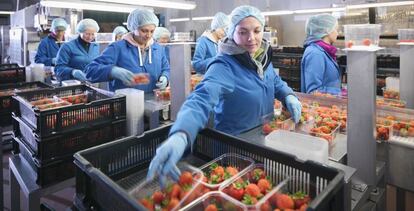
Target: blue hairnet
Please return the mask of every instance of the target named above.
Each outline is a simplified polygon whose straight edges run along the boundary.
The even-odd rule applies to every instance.
[[[253,17],[257,19],[263,27],[265,24],[265,19],[260,10],[255,7],[244,5],[245,6],[240,6],[234,9],[230,15],[231,17],[231,22],[228,28],[227,35],[228,38],[232,39],[236,26],[244,19],[248,17]]]
[[[227,15],[221,12],[217,12],[219,13],[216,13],[211,23],[211,30],[215,30],[219,28],[223,28],[223,29],[227,27],[230,23],[230,21]]]
[[[61,18],[55,18],[52,22],[51,27],[51,31],[54,32],[55,32],[59,30],[65,31],[67,28],[67,24],[65,20]]]
[[[127,29],[124,28],[126,27],[121,26],[117,26],[113,31],[112,33],[114,37],[115,36],[119,34],[123,34],[128,33]]]
[[[81,20],[77,25],[77,29],[75,30],[79,33],[82,33],[86,31],[87,28],[92,28],[96,30],[97,33],[99,30],[99,26],[98,24],[95,20],[91,19],[85,19]]]
[[[130,13],[127,20],[127,27],[129,31],[133,31],[145,25],[152,24],[156,26],[160,25],[159,24],[159,21],[155,14],[153,12],[146,9],[136,9]]]
[[[307,20],[306,25],[306,31],[307,37],[311,37],[310,36],[315,38],[320,39],[327,35],[333,31],[334,31],[336,26],[338,22],[336,18],[333,16],[329,14],[320,14],[312,16]]]
[[[158,39],[159,39],[164,36],[169,37],[171,36],[171,34],[168,29],[167,29],[164,27],[157,27],[154,32],[153,34],[153,38],[158,41]]]

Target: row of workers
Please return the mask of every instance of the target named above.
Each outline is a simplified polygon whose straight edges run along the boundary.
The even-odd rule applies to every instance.
[[[198,132],[205,127],[210,113],[214,112],[214,127],[218,130],[233,135],[237,135],[260,125],[262,116],[273,113],[273,105],[274,99],[278,99],[287,109],[295,122],[299,121],[302,107],[300,101],[293,91],[276,73],[271,62],[272,50],[267,40],[263,39],[265,19],[260,10],[254,7],[246,5],[235,8],[230,15],[228,23],[223,29],[224,38],[216,43],[218,53],[205,64],[206,71],[203,80],[188,97],[182,106],[170,131],[168,139],[157,149],[156,154],[149,167],[148,179],[152,179],[155,174],[159,174],[161,179],[168,175],[178,178],[179,172],[176,167],[176,163],[190,147],[194,141]],[[150,79],[156,81],[161,85],[166,86],[169,78],[169,63],[161,46],[153,41],[152,35],[158,24],[158,20],[154,13],[140,8],[131,12],[128,18],[128,28],[131,32],[124,35],[122,39],[109,45],[101,55],[94,59],[89,64],[69,69],[60,68],[67,62],[64,58],[82,60],[80,52],[86,53],[95,47],[91,36],[99,30],[98,24],[90,19],[81,21],[78,25],[79,38],[63,45],[59,51],[57,58],[56,67],[58,76],[71,75],[75,76],[75,72],[83,73],[85,77],[94,82],[105,81],[111,81],[111,90],[131,86],[133,74],[140,72],[153,72]],[[320,84],[317,89],[337,88],[331,85],[331,75],[340,74],[335,61],[335,54],[332,44],[336,39],[337,20],[329,15],[318,15],[312,17],[308,20],[306,31],[308,36],[305,43],[306,48],[302,63],[302,73],[305,79],[314,74],[322,74],[321,77],[312,76]],[[65,56],[61,56],[63,51],[70,52],[71,48],[77,54]],[[136,87],[145,90],[155,87],[154,84],[147,87]],[[317,82],[311,82],[312,86],[316,86]]]

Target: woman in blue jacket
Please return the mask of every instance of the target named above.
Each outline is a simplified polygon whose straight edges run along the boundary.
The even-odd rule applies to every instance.
[[[37,52],[35,56],[35,62],[44,64],[46,66],[52,66],[56,65],[56,59],[57,53],[61,45],[61,44],[64,40],[64,35],[67,28],[67,24],[65,20],[61,18],[57,18],[52,21],[51,28],[50,27],[51,32],[47,37],[43,38],[38,47]]]
[[[70,41],[64,44],[58,52],[57,58],[57,62],[55,70],[58,80],[66,80],[75,78],[81,81],[87,81],[86,75],[84,72],[85,67],[95,58],[99,56],[99,45],[93,42],[95,39],[96,34],[99,30],[99,27],[96,21],[92,19],[83,19],[78,23],[77,27],[77,31],[80,35],[75,39]]]
[[[340,93],[341,89],[341,73],[338,65],[336,61],[336,47],[332,45],[337,39],[338,34],[337,30],[338,24],[336,18],[328,14],[319,14],[321,15],[316,15],[309,18],[306,25],[306,29],[307,37],[304,43],[305,51],[301,63],[301,92],[308,93],[319,91],[336,95]]]
[[[152,37],[154,31],[159,22],[154,13],[146,9],[136,9],[129,14],[127,22],[130,33],[124,35],[122,40],[112,43],[105,49],[103,53],[90,64],[86,68],[87,77],[93,82],[99,82],[110,81],[109,88],[112,91],[123,88],[132,87],[148,92],[152,92],[155,87],[164,88],[168,85],[170,67],[163,48],[159,44],[155,43]],[[150,77],[150,82],[146,84],[135,85],[134,80],[134,73],[148,73]]]
[[[162,178],[168,174],[177,180],[180,174],[176,166],[183,153],[194,141],[198,132],[206,125],[210,111],[215,111],[215,128],[226,133],[237,135],[261,124],[261,117],[273,112],[273,103],[275,98],[282,101],[292,115],[295,122],[299,121],[301,110],[301,105],[291,88],[275,73],[271,61],[272,51],[267,41],[263,39],[263,32],[265,21],[264,17],[258,9],[250,6],[241,6],[233,9],[231,22],[227,34],[228,38],[220,43],[218,56],[208,65],[208,70],[201,82],[183,104],[171,129],[169,138],[156,150],[156,155],[150,165],[147,178],[151,180],[157,171]]]
[[[163,27],[157,27],[154,32],[153,37],[155,41],[161,45],[164,45],[165,51],[167,58],[168,62],[169,60],[170,62],[169,51],[170,46],[166,44],[170,42],[171,33],[170,32],[167,28]]]
[[[195,50],[192,61],[192,65],[195,70],[198,74],[205,74],[208,65],[214,58],[217,54],[218,50],[218,42],[226,36],[225,31],[229,23],[229,19],[228,16],[221,12],[218,12],[214,17],[211,24],[211,31],[206,31],[198,38]]]

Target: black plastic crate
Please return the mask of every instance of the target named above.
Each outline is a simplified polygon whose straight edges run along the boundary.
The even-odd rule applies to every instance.
[[[35,178],[34,179],[39,186],[44,186],[49,185],[60,182],[75,176],[75,172],[76,170],[75,166],[73,162],[73,156],[68,156],[60,160],[57,160],[51,163],[45,164],[41,163],[37,163],[33,158],[35,153],[17,137],[14,137],[13,144],[13,150],[14,154],[19,153],[20,157],[27,161],[29,165],[29,171],[32,171],[31,175]]]
[[[12,96],[16,93],[26,91],[48,88],[53,88],[53,87],[47,84],[40,82],[20,82],[18,83],[0,84],[0,111],[2,111],[5,109],[10,109],[12,106]]]
[[[76,175],[76,189],[75,206],[81,210],[143,210],[144,208],[128,195],[127,189],[145,177],[147,169],[151,160],[154,156],[157,148],[167,137],[170,126],[166,126],[145,133],[138,137],[130,137],[102,145],[79,152],[74,155],[77,168]],[[312,183],[317,185],[309,193],[313,199],[308,210],[344,210],[344,173],[339,170],[321,165],[310,161],[303,162],[290,155],[268,148],[264,148],[246,142],[238,138],[210,129],[205,129],[199,133],[193,147],[190,161],[198,159],[205,163],[225,153],[235,153],[252,158],[277,172],[300,179],[304,183]]]
[[[0,83],[10,83],[25,82],[26,80],[26,78],[25,67],[6,66],[0,68]]]
[[[273,53],[272,60],[272,62],[273,66],[281,68],[291,68],[300,69],[301,64],[302,54],[298,54],[280,53]]]
[[[4,69],[17,68],[20,66],[16,63],[13,63],[9,64],[5,63],[7,64],[0,64],[0,70]]]
[[[22,92],[12,97],[17,101],[19,105],[18,115],[34,129],[39,137],[46,137],[52,135],[75,130],[104,123],[109,123],[118,120],[126,118],[126,96],[109,96],[102,93],[97,89],[86,85],[78,85],[76,86],[72,86],[49,89],[37,91]],[[52,98],[53,96],[64,97],[85,93],[85,91],[89,92],[87,97],[89,103],[72,105],[53,109],[40,110],[29,102],[45,98]]]
[[[15,136],[22,140],[27,145],[31,148],[34,153],[34,159],[40,162],[44,163],[56,160],[73,154],[78,151],[94,146],[118,139],[126,135],[126,119],[116,121],[111,123],[105,123],[102,125],[98,125],[94,127],[86,127],[82,129],[57,135],[55,135],[45,138],[38,137],[34,130],[22,120],[19,117],[13,116],[14,120],[14,132]]]

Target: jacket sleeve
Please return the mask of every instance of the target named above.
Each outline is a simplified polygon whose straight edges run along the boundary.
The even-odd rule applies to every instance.
[[[86,76],[90,79],[92,83],[108,81],[112,79],[110,75],[113,67],[117,62],[119,53],[119,49],[115,46],[115,43],[111,43],[103,52],[102,55],[101,55],[94,59],[91,63],[86,66],[85,70]]]
[[[49,58],[48,55],[48,50],[47,46],[48,44],[47,39],[49,38],[43,38],[38,47],[37,52],[35,56],[35,63],[41,63],[45,65],[46,66],[51,66],[52,64],[52,59],[54,58]]]
[[[290,95],[294,95],[294,93],[292,89],[288,86],[286,82],[282,80],[278,74],[274,73],[275,77],[274,78],[274,86],[275,98],[282,102],[285,106],[285,100],[286,96]],[[272,68],[268,70],[274,71],[273,69],[273,65],[270,63],[268,68]]]
[[[169,48],[165,47],[165,49],[163,49],[162,57],[161,62],[162,62],[161,67],[161,75],[163,75],[167,77],[169,81],[170,79],[170,69],[169,58],[167,56],[167,49]]]
[[[201,40],[197,43],[193,58],[192,63],[193,66],[197,73],[204,74],[206,74],[205,73],[207,69],[207,65],[215,58],[205,58],[207,50],[207,45],[205,40]]]
[[[206,126],[210,112],[219,102],[223,95],[233,92],[235,85],[236,76],[233,73],[230,67],[224,62],[215,62],[210,65],[209,69],[202,82],[198,85],[196,89],[187,99],[182,106],[177,116],[177,119],[172,127],[170,131],[170,135],[176,132],[183,132],[187,134],[189,142],[193,143],[199,131]],[[218,70],[220,73],[216,74]]]
[[[57,56],[57,60],[56,64],[55,71],[57,77],[60,81],[64,80],[68,80],[72,78],[73,78],[71,74],[74,68],[68,66],[72,55],[72,50],[70,49],[70,45],[67,43],[66,43],[62,45],[58,52]]]

